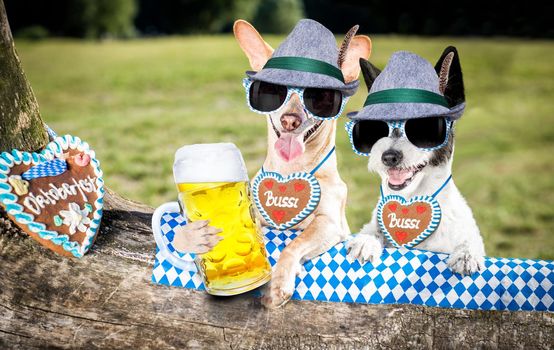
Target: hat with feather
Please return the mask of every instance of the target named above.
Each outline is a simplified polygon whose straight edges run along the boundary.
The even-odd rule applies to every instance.
[[[465,108],[465,98],[463,80],[460,62],[456,48],[451,46],[446,48],[434,68],[427,60],[415,54],[404,51],[400,51],[393,54],[382,72],[368,61],[362,58],[360,62],[362,72],[369,91],[362,110],[349,113],[348,117],[353,120],[402,120],[438,116],[444,116],[454,120],[459,119]]]
[[[245,73],[252,79],[282,85],[301,87],[326,88],[340,90],[347,96],[354,95],[359,85],[358,79],[346,84],[341,69],[349,45],[359,26],[353,27],[346,35],[339,51],[337,47],[334,35],[325,27],[316,21],[308,19],[304,19],[299,21],[293,30],[276,50],[261,70],[257,72],[249,71]],[[317,41],[317,45],[312,44]]]

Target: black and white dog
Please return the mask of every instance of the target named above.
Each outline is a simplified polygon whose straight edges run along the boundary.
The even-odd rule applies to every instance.
[[[428,196],[445,184],[436,197],[442,212],[440,222],[435,231],[414,247],[420,249],[451,254],[448,261],[449,267],[456,273],[471,274],[483,268],[485,251],[481,235],[471,210],[453,181],[448,181],[451,172],[454,149],[454,123],[461,115],[465,106],[464,87],[458,53],[454,47],[447,47],[434,69],[430,63],[418,56],[407,52],[398,52],[393,56],[382,73],[366,60],[360,60],[365,80],[370,92],[364,109],[351,117],[353,125],[350,130],[351,142],[356,153],[369,156],[368,170],[380,174],[382,181],[382,196],[394,194],[407,198],[418,196]],[[377,207],[373,212],[371,221],[363,226],[359,234],[348,242],[349,255],[363,262],[368,261],[374,262],[382,253],[383,247],[391,245],[377,220]],[[415,87],[425,90],[433,90],[435,95],[443,95],[446,101],[443,106],[421,103],[416,96],[395,100],[381,100],[369,98],[374,92],[388,93]]]

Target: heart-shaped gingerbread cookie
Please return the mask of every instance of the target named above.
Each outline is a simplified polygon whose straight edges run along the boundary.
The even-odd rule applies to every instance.
[[[404,197],[397,195],[389,195],[380,201],[377,208],[377,218],[380,229],[388,240],[396,247],[402,247],[411,248],[420,243],[436,230],[440,222],[441,216],[441,211],[438,203],[432,196],[420,196],[414,197],[407,201]]]
[[[289,228],[297,224],[303,220],[314,211],[319,202],[321,192],[319,183],[313,175],[304,172],[294,173],[286,177],[274,172],[261,172],[254,180],[252,184],[252,192],[254,201],[260,213],[267,223],[276,228],[281,230]]]
[[[76,137],[68,135],[53,139],[40,154],[16,151],[0,153],[0,202],[10,218],[24,231],[44,246],[64,256],[82,257],[91,247],[96,237],[102,216],[104,184],[99,163],[89,145]]]

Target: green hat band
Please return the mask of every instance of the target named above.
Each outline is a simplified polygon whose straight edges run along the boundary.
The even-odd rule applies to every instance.
[[[263,68],[269,68],[290,70],[314,73],[326,75],[334,78],[344,83],[344,78],[341,70],[338,68],[326,62],[304,57],[276,57],[269,59]]]
[[[426,103],[440,105],[448,108],[449,105],[445,97],[439,94],[427,90],[404,88],[399,88],[395,89],[391,89],[374,92],[368,95],[364,104],[364,107],[372,104],[393,103]]]

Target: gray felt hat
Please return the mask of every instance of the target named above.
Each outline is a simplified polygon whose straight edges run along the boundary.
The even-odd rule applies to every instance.
[[[359,85],[359,80],[344,84],[344,79],[338,64],[339,52],[334,35],[323,25],[313,20],[307,19],[301,19],[293,30],[275,51],[262,70],[255,72],[249,71],[245,73],[252,79],[282,85],[301,87],[329,88],[342,91],[345,95],[350,96],[355,93]]]
[[[465,108],[465,99],[458,56],[455,48],[450,47],[445,50],[435,69],[428,61],[417,55],[406,51],[400,51],[393,54],[383,71],[381,72],[367,61],[360,62],[369,91],[363,110],[349,113],[348,117],[353,120],[402,120],[438,116],[446,116],[453,120],[460,118]],[[445,84],[457,84],[452,88],[440,89],[441,81]],[[456,97],[452,98],[447,94],[451,91],[455,91]],[[373,79],[367,76],[373,74]],[[440,74],[445,76],[439,79]],[[444,95],[441,91],[445,91]]]

